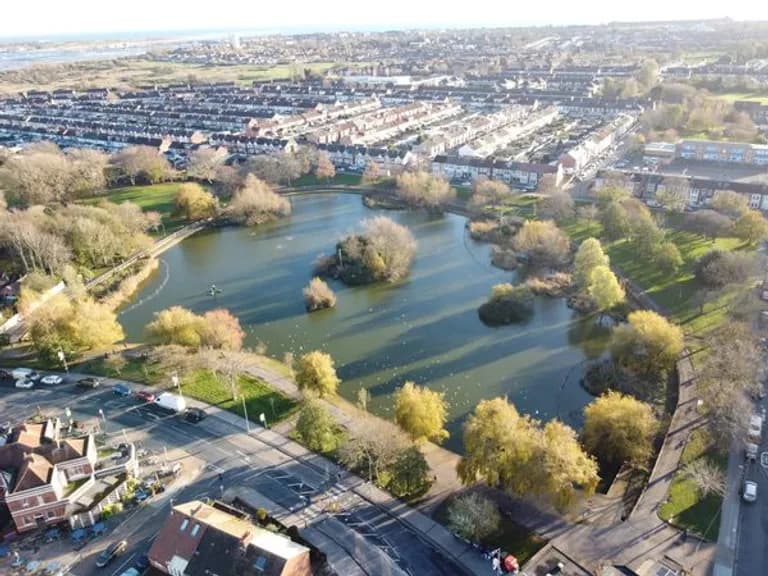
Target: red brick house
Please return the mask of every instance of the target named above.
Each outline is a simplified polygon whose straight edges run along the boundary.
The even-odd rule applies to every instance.
[[[230,512],[198,501],[192,501],[174,507],[155,540],[148,554],[152,567],[169,576],[206,576],[213,574],[220,576],[312,576],[309,549],[280,534],[275,533],[254,525],[234,511]]]
[[[96,443],[91,435],[78,438],[61,439],[59,419],[37,423],[24,423],[16,427],[8,443],[0,447],[0,504],[6,508],[19,532],[29,531],[41,526],[56,524],[67,518],[67,508],[70,501],[92,476],[97,458]]]

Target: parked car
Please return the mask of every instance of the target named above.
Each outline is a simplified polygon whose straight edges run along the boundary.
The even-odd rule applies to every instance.
[[[47,385],[58,385],[64,383],[64,378],[60,376],[56,375],[49,375],[41,378],[40,383]]]
[[[134,492],[134,498],[138,503],[143,502],[150,498],[150,493],[142,488],[140,488]]]
[[[120,576],[140,576],[141,572],[136,568],[132,567],[120,574]]]
[[[748,428],[748,437],[757,441],[758,443],[761,439],[762,435],[762,428],[763,420],[761,416],[757,415],[754,415],[750,417]]]
[[[745,481],[743,488],[742,496],[745,502],[755,502],[757,499],[757,484],[753,481]]]
[[[150,564],[147,554],[140,554],[136,559],[134,563],[134,568],[142,572],[148,569]]]
[[[26,376],[26,379],[36,382],[42,378],[42,374],[36,371],[33,371]]]
[[[12,376],[11,372],[4,370],[0,369],[0,380],[13,380],[13,376]]]
[[[27,368],[20,367],[22,368],[14,368],[11,372],[11,376],[14,380],[25,379],[30,375],[34,373],[34,370]]]
[[[134,397],[147,403],[155,403],[156,396],[153,392],[146,390],[139,390],[134,393]]]
[[[197,423],[204,419],[207,415],[206,412],[199,408],[188,408],[185,413],[185,419],[192,423]]]
[[[158,470],[158,476],[160,477],[177,476],[181,473],[182,469],[181,463],[177,462],[169,466],[165,465]]]
[[[758,449],[759,451],[758,445],[754,444],[755,443],[748,442],[745,447],[745,455],[746,459],[753,461],[757,460]]]
[[[118,383],[112,387],[112,391],[114,395],[126,397],[132,395],[133,391],[129,385],[122,383]]]
[[[34,387],[34,382],[30,380],[24,379],[20,379],[16,380],[15,385],[16,388],[25,389],[30,389]]]
[[[77,383],[77,387],[88,389],[94,389],[98,387],[102,384],[102,379],[94,377],[87,377],[80,379]]]
[[[128,544],[126,540],[120,540],[109,545],[98,557],[96,563],[97,567],[101,568],[106,566],[117,557],[124,553],[127,549]]]

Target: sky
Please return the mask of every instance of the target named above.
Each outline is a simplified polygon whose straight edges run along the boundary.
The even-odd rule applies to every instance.
[[[228,30],[307,31],[315,30],[376,29],[427,27],[458,27],[596,23],[616,21],[730,17],[739,20],[768,20],[768,2],[761,0],[732,0],[728,2],[696,2],[694,11],[689,10],[692,3],[666,0],[646,0],[640,3],[611,0],[549,0],[544,4],[519,0],[373,0],[292,0],[285,2],[270,0],[224,0],[220,2],[200,0],[132,0],[117,2],[106,0],[2,0],[3,7],[0,16],[0,37],[45,36],[71,35],[84,37],[115,32]]]

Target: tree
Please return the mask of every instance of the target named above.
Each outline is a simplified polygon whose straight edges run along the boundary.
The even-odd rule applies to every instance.
[[[476,492],[472,492],[458,497],[448,506],[448,525],[451,530],[460,536],[473,542],[481,542],[499,529],[501,522],[501,516],[495,503],[488,498]]]
[[[182,216],[188,220],[198,220],[210,217],[216,214],[217,206],[217,202],[215,197],[198,184],[194,183],[187,183],[180,186],[175,197],[175,213]]]
[[[327,283],[318,277],[314,277],[310,282],[303,290],[306,309],[310,312],[322,309],[335,307],[336,303],[336,297],[334,293]]]
[[[557,192],[545,197],[538,205],[537,212],[538,216],[543,219],[551,219],[558,223],[566,222],[574,217],[575,211],[573,198],[566,192]]]
[[[591,271],[588,289],[589,295],[594,301],[598,311],[602,314],[610,310],[625,300],[625,292],[615,275],[608,266],[597,266]]]
[[[574,486],[583,486],[588,493],[593,491],[598,480],[596,463],[579,448],[574,430],[557,421],[552,421],[543,427],[540,422],[520,414],[504,397],[481,401],[464,425],[464,438],[465,454],[458,466],[459,477],[464,484],[473,484],[481,479],[491,486],[501,488],[517,495],[536,494],[550,499],[561,507],[567,506],[572,499]]]
[[[430,469],[426,459],[418,447],[411,445],[400,451],[391,466],[389,472],[391,477],[386,487],[393,495],[399,498],[411,498],[425,494],[431,486]]]
[[[71,180],[69,162],[55,145],[49,148],[36,148],[29,147],[22,153],[11,156],[0,168],[0,187],[5,189],[8,201],[12,205],[25,207],[33,205],[66,200],[69,196]]]
[[[481,320],[487,324],[492,325],[509,324],[527,319],[533,312],[534,294],[528,284],[513,285],[508,283],[494,285],[490,298],[480,306],[478,313]]]
[[[200,335],[201,345],[216,349],[233,350],[241,350],[245,333],[242,329],[238,318],[226,309],[215,309],[204,313],[203,318],[204,324]]]
[[[684,341],[681,329],[653,311],[647,310],[639,310],[629,314],[627,323],[619,325],[613,329],[610,346],[612,356],[619,365],[641,374],[650,375],[665,371],[671,368],[683,350]]]
[[[655,198],[667,213],[679,213],[683,212],[688,203],[688,190],[689,188],[687,180],[682,178],[670,177],[666,177],[662,182],[660,188],[656,191]]]
[[[362,176],[362,180],[363,184],[370,184],[376,182],[381,176],[381,171],[378,164],[374,161],[370,161],[366,166]]]
[[[315,175],[318,180],[328,181],[336,176],[336,170],[327,153],[322,152],[317,154],[316,163],[314,170]]]
[[[202,335],[206,329],[206,323],[203,317],[197,315],[185,308],[178,306],[173,307],[155,313],[154,318],[145,328],[146,339],[153,344],[175,344],[186,347],[199,348],[203,341]]]
[[[225,147],[217,148],[207,147],[205,148],[198,148],[190,153],[187,168],[187,176],[194,179],[210,183],[217,179],[220,167],[224,166],[228,153]]]
[[[98,150],[90,149],[73,148],[66,151],[66,157],[70,164],[69,173],[70,181],[68,185],[70,198],[77,198],[95,195],[107,186],[106,171],[109,164],[109,157],[104,153]]]
[[[395,393],[395,420],[400,427],[416,441],[430,440],[439,443],[448,437],[448,433],[444,428],[447,415],[447,404],[443,394],[424,387],[417,386],[412,382],[407,382]]]
[[[244,164],[242,174],[245,179],[248,175],[253,175],[259,179],[272,184],[290,183],[301,175],[304,168],[305,158],[298,158],[289,153],[283,152],[278,153],[264,154],[252,157]]]
[[[650,406],[630,396],[613,391],[609,391],[584,408],[584,424],[582,435],[585,447],[604,462],[615,464],[627,462],[636,466],[644,465],[651,453],[653,439],[658,429],[659,424]]]
[[[642,205],[642,209],[633,213],[630,217],[630,239],[637,249],[638,253],[647,257],[652,256],[663,239],[663,233],[654,219],[649,210]]]
[[[518,251],[527,253],[529,261],[533,266],[550,267],[556,268],[566,264],[570,255],[570,242],[566,234],[551,221],[529,221],[525,222],[513,240],[513,247]]]
[[[303,403],[296,425],[296,432],[303,444],[313,451],[323,453],[333,452],[337,447],[337,424],[328,411],[321,402],[313,398],[307,398]]]
[[[455,198],[455,192],[446,180],[432,175],[426,172],[405,172],[398,176],[396,182],[397,186],[396,193],[399,199],[411,206],[424,208],[439,211],[446,204]]]
[[[717,250],[713,250],[703,255],[696,263],[694,267],[694,272],[696,279],[702,286],[712,289],[721,289],[731,284],[743,284],[755,273],[757,268],[754,256],[748,253]]]
[[[257,225],[290,214],[291,210],[290,202],[285,198],[279,195],[264,181],[250,174],[246,178],[243,186],[235,192],[225,212],[233,221],[250,225]]]
[[[593,494],[600,480],[596,461],[583,451],[578,442],[576,432],[568,426],[557,420],[551,420],[543,427],[543,442],[538,459],[540,463],[540,479],[537,485],[537,491],[551,498],[558,509],[565,509],[574,501],[576,486],[582,487],[587,495]]]
[[[765,239],[768,235],[768,223],[759,210],[749,210],[736,220],[733,229],[734,235],[748,244],[753,245]]]
[[[172,168],[163,155],[156,149],[149,146],[129,146],[112,156],[111,162],[121,176],[128,178],[132,185],[136,184],[137,180],[141,179],[152,184],[169,179],[172,173]]]
[[[722,470],[707,458],[699,458],[687,464],[683,470],[684,476],[693,482],[701,495],[706,497],[711,494],[722,496],[726,493],[726,479]]]
[[[391,478],[390,469],[403,450],[409,446],[407,438],[396,426],[378,418],[364,417],[350,423],[349,437],[339,449],[339,455],[341,462],[364,475],[371,481],[375,481],[379,486],[386,487]]]
[[[74,302],[73,316],[70,322],[77,344],[81,347],[90,349],[95,348],[103,348],[118,342],[124,338],[124,332],[117,320],[116,314],[105,305],[97,302],[90,298],[84,298]]]
[[[726,236],[731,233],[733,224],[732,220],[726,215],[713,210],[701,209],[686,215],[685,223],[685,227],[689,230],[713,241],[717,238]]]
[[[733,218],[738,218],[750,210],[747,197],[739,193],[727,190],[717,191],[711,203],[712,208],[718,212]]]
[[[595,204],[589,204],[582,206],[578,209],[578,213],[579,217],[587,221],[587,230],[589,234],[591,234],[592,224],[599,216],[599,210]]]
[[[675,243],[669,241],[665,241],[656,245],[653,251],[652,256],[653,261],[661,271],[667,274],[674,274],[683,264],[683,259]]]
[[[296,372],[296,381],[300,390],[313,392],[322,397],[329,395],[335,394],[340,381],[337,375],[332,357],[325,353],[318,351],[314,351],[300,356]]]
[[[473,188],[473,193],[469,201],[469,208],[476,210],[481,210],[488,207],[499,206],[515,196],[507,184],[498,180],[491,180],[484,178],[478,178],[475,182]]]
[[[630,229],[629,218],[626,209],[619,203],[614,201],[607,204],[602,210],[600,215],[600,219],[605,237],[611,241],[619,240],[627,237]]]
[[[574,258],[574,278],[576,285],[584,288],[588,287],[592,271],[599,266],[608,267],[610,262],[609,258],[604,252],[601,244],[599,240],[595,238],[586,238],[580,245]]]

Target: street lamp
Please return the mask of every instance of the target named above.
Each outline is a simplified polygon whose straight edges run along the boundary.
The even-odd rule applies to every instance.
[[[171,376],[171,380],[173,385],[177,388],[179,396],[183,398],[183,396],[180,384],[180,379],[176,371],[174,371]]]
[[[66,373],[68,373],[68,365],[66,361],[66,356],[61,346],[57,352],[57,356],[60,362],[62,362],[64,368]]]
[[[248,417],[246,404],[244,395],[241,395],[245,424],[247,433],[250,433],[250,426]]]
[[[265,428],[269,427],[267,425],[267,421],[264,413],[260,413],[259,418],[260,421],[263,427]]]

